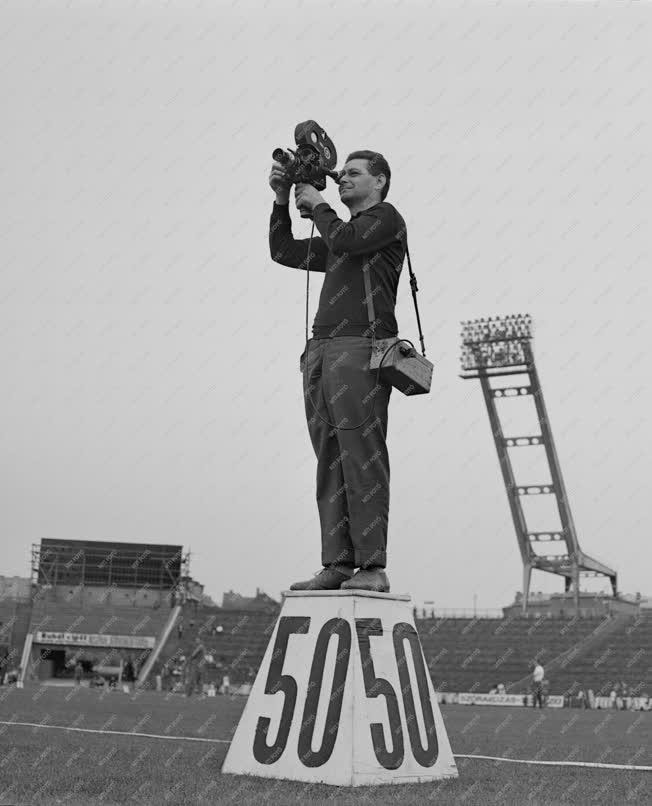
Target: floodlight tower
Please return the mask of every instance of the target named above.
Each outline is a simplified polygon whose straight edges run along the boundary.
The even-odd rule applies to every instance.
[[[580,548],[554,443],[532,350],[532,325],[530,316],[519,314],[462,322],[462,379],[479,378],[483,392],[523,563],[523,588],[522,609],[526,613],[532,568],[564,576],[566,592],[573,590],[576,611],[579,610],[579,576],[607,576],[615,598],[617,594],[617,572],[587,555]],[[528,399],[534,401],[540,429],[540,434],[531,435],[505,436],[496,404],[496,400]],[[508,449],[536,447],[544,449],[552,482],[535,484],[518,484],[515,479]],[[521,500],[524,495],[554,495],[562,528],[543,532],[533,532],[528,529]],[[516,386],[491,386],[490,378],[524,374],[528,381]],[[540,543],[564,542],[566,551],[556,554],[541,554],[534,550]]]

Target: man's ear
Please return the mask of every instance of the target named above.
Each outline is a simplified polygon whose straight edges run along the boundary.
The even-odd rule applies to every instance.
[[[378,184],[379,179],[381,182],[377,189],[380,191],[384,188],[387,183],[387,178],[385,174],[381,173],[376,178]]]

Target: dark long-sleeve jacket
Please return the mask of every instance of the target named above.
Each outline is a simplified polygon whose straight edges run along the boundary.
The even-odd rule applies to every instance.
[[[280,205],[274,202],[270,223],[269,241],[271,258],[276,262],[288,267],[321,272],[325,276],[312,329],[314,338],[321,338],[345,335],[371,336],[363,274],[363,267],[368,265],[374,310],[377,321],[376,335],[381,338],[398,335],[398,327],[395,316],[397,287],[405,255],[406,227],[404,220],[391,203],[381,202],[352,216],[349,222],[342,221],[328,203],[320,203],[313,208],[313,220],[320,235],[313,236],[308,260],[309,238],[297,239],[293,237],[288,205]]]

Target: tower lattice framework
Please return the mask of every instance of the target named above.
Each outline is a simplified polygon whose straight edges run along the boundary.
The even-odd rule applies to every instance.
[[[576,611],[579,609],[580,576],[605,576],[609,578],[614,597],[618,596],[616,571],[586,554],[580,547],[554,442],[532,349],[532,325],[530,315],[518,315],[466,321],[462,323],[462,379],[476,378],[480,380],[523,564],[523,613],[527,608],[532,570],[536,569],[563,576],[566,592],[573,591]],[[496,400],[526,400],[535,406],[540,433],[527,435],[505,435]],[[551,482],[522,484],[516,481],[509,450],[544,449],[550,475]],[[555,498],[561,527],[543,531],[531,531],[528,527],[522,503],[523,497],[532,495],[549,495]],[[513,375],[527,376],[525,382],[512,386],[492,386],[491,379]],[[541,547],[555,543],[560,550],[556,553],[541,553]]]

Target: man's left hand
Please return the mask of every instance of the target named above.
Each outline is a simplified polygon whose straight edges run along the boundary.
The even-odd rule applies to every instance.
[[[305,183],[299,183],[295,185],[295,200],[297,208],[305,208],[312,211],[317,204],[326,203],[320,192],[315,189],[312,185]]]

